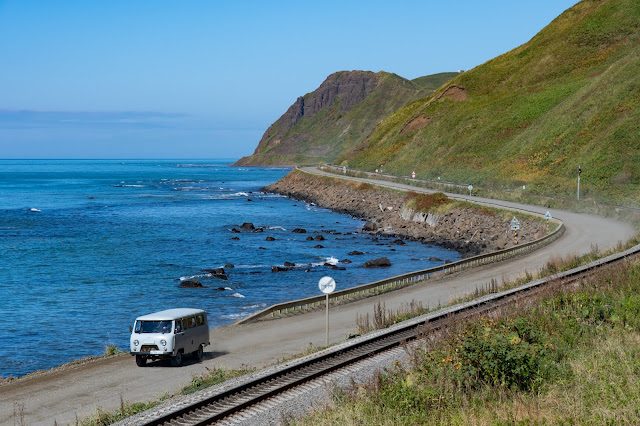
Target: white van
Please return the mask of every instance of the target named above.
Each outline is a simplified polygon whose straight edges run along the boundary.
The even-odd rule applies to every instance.
[[[204,346],[210,345],[209,336],[209,330],[206,312],[199,309],[180,308],[165,310],[137,318],[131,330],[130,345],[130,354],[136,356],[136,364],[141,367],[145,366],[148,359],[170,358],[172,366],[181,366],[184,355],[191,353],[195,359],[202,358]]]

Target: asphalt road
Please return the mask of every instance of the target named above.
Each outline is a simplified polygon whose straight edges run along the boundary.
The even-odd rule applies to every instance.
[[[119,407],[121,400],[132,402],[146,401],[157,398],[167,392],[172,393],[191,381],[193,376],[218,367],[234,368],[267,366],[304,351],[310,346],[323,346],[325,341],[325,323],[323,310],[293,317],[239,326],[233,325],[212,330],[210,346],[201,362],[186,361],[184,366],[177,368],[170,367],[169,363],[155,362],[144,368],[137,367],[133,357],[126,355],[61,369],[22,379],[0,386],[0,424],[16,424],[45,425],[75,423],[76,419],[89,415],[99,407],[110,412]],[[356,314],[372,314],[374,304],[381,300],[389,308],[394,309],[413,300],[421,301],[424,306],[434,306],[448,302],[496,279],[500,282],[521,276],[526,271],[535,272],[545,265],[549,258],[590,252],[593,246],[606,249],[630,238],[635,232],[630,224],[599,217],[556,210],[551,210],[552,215],[564,221],[567,231],[559,240],[531,254],[511,260],[470,270],[438,280],[430,281],[380,296],[331,309],[330,342],[335,343],[343,340],[354,331]],[[548,209],[514,203],[452,194],[450,196],[500,207],[514,208],[544,214]],[[401,189],[430,192],[416,187],[369,179],[349,178]],[[319,174],[324,173],[310,168],[304,170]]]

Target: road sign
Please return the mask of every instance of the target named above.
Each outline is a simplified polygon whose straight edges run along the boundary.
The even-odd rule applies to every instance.
[[[413,180],[414,178],[415,180],[416,175],[415,171],[412,171],[412,176],[411,174]]]
[[[468,186],[469,194],[471,197],[471,193],[473,189],[473,187],[470,183]]]
[[[329,294],[335,290],[336,286],[335,280],[330,277],[326,276],[319,279],[319,288],[326,296],[326,346],[330,345],[329,344]]]
[[[510,228],[515,231],[520,229],[520,224],[519,220],[515,217],[514,216],[510,223]]]
[[[547,221],[548,220],[552,219],[552,216],[549,211],[547,211],[544,217]]]
[[[335,280],[331,277],[325,276],[326,277],[322,277],[319,281],[319,288],[323,293],[328,294],[332,293],[335,290],[336,286]]]

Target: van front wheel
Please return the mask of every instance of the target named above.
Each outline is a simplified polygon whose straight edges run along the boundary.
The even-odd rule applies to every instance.
[[[202,359],[203,353],[203,346],[201,345],[199,345],[198,349],[192,353],[193,358],[197,360],[198,360]]]
[[[175,356],[171,358],[171,365],[175,367],[177,367],[181,365],[182,363],[182,354],[183,353],[179,352]]]
[[[136,362],[137,366],[142,367],[146,366],[147,359],[141,355],[136,355]]]

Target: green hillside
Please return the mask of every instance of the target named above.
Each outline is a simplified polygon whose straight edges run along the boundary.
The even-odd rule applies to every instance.
[[[458,73],[443,73],[411,81],[388,72],[344,71],[330,75],[318,89],[299,98],[280,119],[266,131],[253,155],[239,160],[236,165],[273,165],[314,164],[333,161],[346,152],[356,147],[372,130],[381,119],[414,100],[424,98]]]
[[[578,165],[582,167],[581,196],[640,205],[640,34],[640,0],[584,0],[565,12],[527,43],[474,69],[459,75],[428,97],[414,102],[382,120],[371,134],[355,149],[335,162],[355,168],[373,170],[383,163],[387,172],[407,175],[414,169],[423,178],[440,176],[445,180],[510,188],[524,184],[532,191],[545,194],[568,195],[575,194]]]

